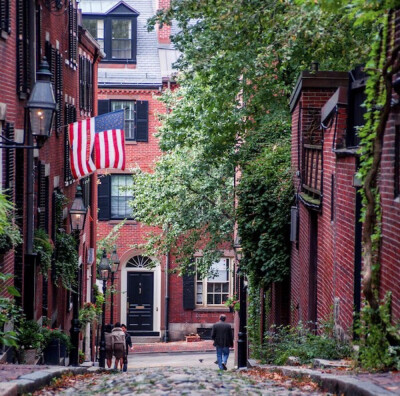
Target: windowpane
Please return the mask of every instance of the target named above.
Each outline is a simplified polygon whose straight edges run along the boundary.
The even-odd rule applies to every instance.
[[[129,204],[133,197],[132,198],[131,192],[125,188],[133,184],[132,175],[112,175],[111,182],[111,218],[132,218],[132,210]]]
[[[83,27],[88,30],[92,37],[96,39],[98,42],[102,51],[104,51],[104,20],[100,19],[85,19],[87,18],[83,19]]]
[[[112,20],[112,59],[132,59],[131,47],[132,43],[131,36],[132,31],[131,24],[131,20],[117,19]]]
[[[135,101],[111,101],[111,111],[115,111],[123,109],[125,110],[124,116],[125,116],[124,130],[125,134],[125,138],[129,140],[135,140],[134,119],[135,121]]]

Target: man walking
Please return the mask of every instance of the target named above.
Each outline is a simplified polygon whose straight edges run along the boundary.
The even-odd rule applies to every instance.
[[[222,314],[220,317],[220,321],[214,324],[212,328],[211,338],[214,340],[214,346],[216,347],[217,361],[220,370],[227,370],[226,366],[229,355],[229,348],[233,347],[233,343],[232,330],[230,324],[226,323],[225,324],[226,316]]]
[[[124,358],[126,354],[126,338],[124,333],[119,322],[117,322],[114,327],[112,331],[112,345],[113,353],[115,357],[115,367],[118,371],[118,366],[120,366],[121,371],[123,370]]]
[[[127,332],[127,328],[125,324],[121,324],[121,327],[125,334],[126,348],[126,354],[124,358],[123,372],[125,372],[127,371],[128,361],[128,357],[129,349],[132,349],[132,343],[130,334]]]

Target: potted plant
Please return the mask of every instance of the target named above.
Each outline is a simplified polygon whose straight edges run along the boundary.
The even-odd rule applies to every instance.
[[[44,363],[49,364],[58,365],[61,358],[66,357],[72,346],[69,336],[60,329],[52,329],[48,327],[42,327],[41,332],[43,336],[43,347],[44,345],[43,353]]]
[[[80,310],[79,313],[79,320],[81,324],[81,328],[84,329],[87,323],[92,323],[97,320],[98,315],[98,311],[95,304],[94,304],[90,302],[86,302]]]
[[[189,335],[185,336],[186,340],[186,342],[197,342],[201,340],[200,336],[199,335],[194,333],[190,333]]]
[[[240,303],[236,295],[232,295],[234,296],[229,296],[227,300],[225,301],[224,305],[228,307],[231,313],[232,312],[236,312],[240,310]]]
[[[5,253],[21,243],[22,243],[22,239],[20,231],[17,225],[12,221],[8,224],[4,226],[3,232],[0,235],[0,254],[5,254]]]
[[[34,238],[33,251],[38,254],[38,258],[40,263],[40,271],[47,280],[48,271],[49,271],[51,267],[52,257],[54,249],[54,245],[46,231],[42,229],[37,229],[34,234]]]
[[[26,363],[31,364],[35,363],[38,353],[41,349],[43,341],[43,336],[40,330],[40,326],[36,321],[32,320],[28,320],[22,319],[17,328],[17,352],[18,362],[21,364]]]

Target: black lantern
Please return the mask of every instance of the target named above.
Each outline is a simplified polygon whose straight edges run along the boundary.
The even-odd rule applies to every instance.
[[[117,272],[119,267],[120,261],[116,251],[116,250],[115,246],[114,249],[112,253],[110,258],[111,262],[111,273],[114,274]]]
[[[103,251],[103,255],[100,262],[98,270],[99,272],[99,274],[102,280],[105,281],[107,280],[111,271],[111,268],[109,263],[109,259],[107,258],[107,254],[105,248]]]
[[[45,57],[44,57],[37,73],[37,80],[34,85],[29,99],[27,103],[27,108],[29,112],[30,123],[32,135],[46,138],[50,136],[53,119],[56,109],[56,103],[52,85],[50,80],[52,75],[49,69],[49,66]]]
[[[69,212],[70,216],[71,227],[73,231],[80,231],[83,229],[85,221],[87,210],[84,204],[82,195],[82,191],[81,186],[78,185],[76,192],[75,198]]]

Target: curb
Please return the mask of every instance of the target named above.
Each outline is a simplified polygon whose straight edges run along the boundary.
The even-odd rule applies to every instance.
[[[67,373],[82,374],[88,371],[97,371],[97,368],[89,367],[68,367],[62,368],[58,366],[54,366],[54,367],[36,371],[23,375],[16,379],[6,382],[0,382],[0,396],[15,396],[36,391],[38,389],[50,383],[53,378],[58,378]]]
[[[297,368],[285,366],[262,365],[255,363],[257,362],[249,358],[248,363],[249,368],[256,367],[264,368],[269,370],[278,372],[289,377],[307,377],[320,385],[323,390],[336,394],[347,396],[394,396],[399,394],[391,392],[370,382],[359,380],[355,375],[338,375],[322,373],[318,371],[304,368]]]

